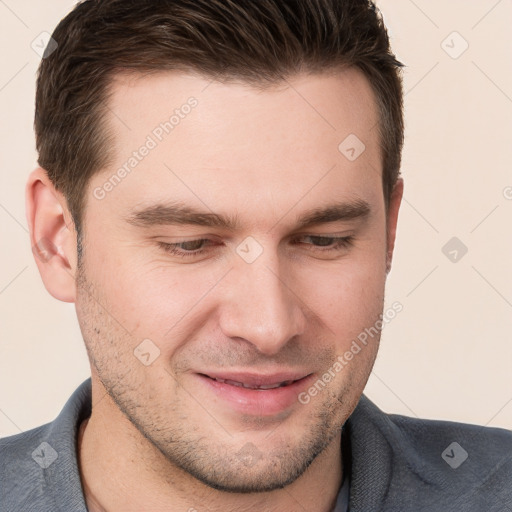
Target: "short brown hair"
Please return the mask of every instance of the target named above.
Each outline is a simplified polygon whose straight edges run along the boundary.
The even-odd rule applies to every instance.
[[[39,165],[46,170],[54,186],[64,194],[80,240],[86,187],[92,175],[109,166],[113,139],[104,124],[110,85],[116,72],[149,73],[170,70],[193,71],[205,77],[220,80],[236,79],[258,87],[273,85],[301,72],[320,73],[347,66],[359,68],[369,81],[376,97],[380,116],[379,131],[383,160],[383,189],[387,208],[392,189],[399,175],[404,132],[401,64],[391,52],[388,35],[381,16],[372,1],[365,0],[87,0],[79,3],[58,25],[52,35],[59,46],[41,60],[38,72],[34,123]]]

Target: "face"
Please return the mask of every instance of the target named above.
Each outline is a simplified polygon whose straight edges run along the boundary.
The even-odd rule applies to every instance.
[[[88,185],[83,234],[84,255],[77,277],[76,310],[92,367],[93,386],[104,388],[126,419],[170,463],[214,488],[242,492],[273,490],[295,480],[336,438],[363,391],[378,349],[379,335],[372,337],[349,362],[344,355],[361,332],[375,324],[383,310],[388,244],[375,99],[364,76],[354,69],[333,75],[298,77],[278,87],[261,91],[242,84],[210,82],[193,75],[170,73],[134,78],[118,76],[113,85],[108,127],[115,136],[113,165],[94,177]]]

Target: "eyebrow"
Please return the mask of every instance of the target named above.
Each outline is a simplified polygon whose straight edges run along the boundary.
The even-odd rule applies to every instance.
[[[193,225],[226,229],[233,232],[241,229],[241,223],[238,215],[230,216],[199,210],[194,207],[178,202],[168,202],[146,206],[141,209],[132,211],[124,220],[135,227],[147,228],[157,225]],[[305,211],[295,218],[295,229],[301,229],[320,224],[359,219],[366,220],[372,211],[369,203],[361,199],[350,201],[340,202]]]

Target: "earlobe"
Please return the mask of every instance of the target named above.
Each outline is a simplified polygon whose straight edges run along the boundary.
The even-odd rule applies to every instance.
[[[50,294],[57,299],[66,302],[74,302],[76,297],[75,276],[77,256],[76,251],[76,233],[74,224],[67,208],[67,203],[61,192],[57,191],[49,179],[45,170],[39,167],[30,174],[25,188],[26,214],[29,229],[31,246],[43,283]]]
[[[392,259],[395,242],[398,217],[399,210],[403,195],[404,183],[402,178],[398,178],[391,195],[389,203],[389,208],[387,218],[387,248],[386,269],[386,273],[389,273],[391,269]]]

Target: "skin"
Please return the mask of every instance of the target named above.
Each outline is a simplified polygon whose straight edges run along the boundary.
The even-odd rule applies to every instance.
[[[113,166],[94,176],[88,185],[83,230],[83,259],[77,267],[76,232],[63,195],[53,187],[42,168],[33,171],[27,184],[27,215],[33,245],[43,238],[51,241],[52,255],[35,259],[47,290],[57,299],[74,303],[91,364],[93,411],[79,443],[80,469],[91,510],[128,511],[216,511],[267,510],[275,512],[303,509],[329,512],[333,508],[342,478],[340,429],[358,402],[373,366],[379,343],[378,335],[305,406],[297,401],[279,414],[244,414],[207,388],[196,372],[227,369],[271,373],[283,368],[322,376],[365,328],[375,324],[383,310],[386,277],[390,268],[403,185],[401,178],[395,186],[386,215],[381,176],[382,170],[375,98],[365,77],[353,68],[326,75],[296,76],[277,87],[261,91],[240,83],[216,83],[191,74],[168,72],[150,76],[116,76],[107,121],[115,139]],[[239,216],[240,228],[232,231],[214,227],[162,225],[140,228],[125,221],[131,210],[164,200],[176,200],[210,212]],[[144,142],[149,133],[193,95],[199,103],[103,200],[92,195]],[[372,209],[367,219],[342,220],[297,230],[294,219],[306,210],[356,198],[366,201]],[[215,241],[198,256],[183,258],[164,251],[156,242],[174,243],[206,238]],[[349,161],[337,147],[352,132],[367,146],[356,161]],[[308,236],[354,236],[353,245],[328,251]],[[161,353],[148,367],[133,354],[143,339],[150,339]],[[250,235],[264,251],[253,263],[246,262],[235,250]],[[245,447],[257,454],[251,464],[238,453]]]

